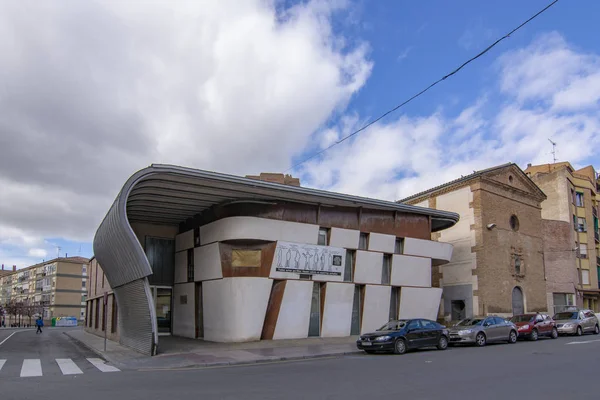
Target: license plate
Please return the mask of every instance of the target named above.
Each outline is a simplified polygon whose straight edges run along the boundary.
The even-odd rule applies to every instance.
[[[372,343],[370,342],[362,342],[362,345],[365,346],[372,346]]]

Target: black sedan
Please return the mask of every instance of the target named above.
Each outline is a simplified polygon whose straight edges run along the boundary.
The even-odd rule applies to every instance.
[[[436,347],[441,350],[445,350],[448,346],[448,341],[449,333],[445,326],[433,321],[425,319],[409,319],[405,320],[394,320],[390,321],[373,333],[362,334],[357,341],[357,348],[371,354],[380,351],[384,351],[393,352],[397,354],[404,354],[407,350],[426,347]]]

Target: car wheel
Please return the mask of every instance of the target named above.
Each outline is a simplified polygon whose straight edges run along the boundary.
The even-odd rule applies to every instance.
[[[537,341],[538,339],[538,333],[537,329],[533,329],[530,335],[530,340],[533,341]]]
[[[442,350],[446,350],[448,346],[448,340],[445,335],[444,337],[442,334],[438,342],[437,349]]]
[[[509,335],[509,338],[508,343],[513,344],[517,342],[518,336],[516,331],[512,330],[511,331]]]
[[[594,331],[594,335],[595,333],[596,335],[600,333],[600,327],[597,325],[595,325]]]
[[[559,335],[557,330],[554,326],[552,329],[551,336],[552,339],[557,339]]]
[[[398,339],[395,343],[394,349],[394,353],[397,354],[405,354],[407,350],[406,343],[404,339]]]
[[[582,336],[583,332],[581,326],[578,326],[576,331],[576,335],[578,336]]]
[[[486,337],[484,333],[480,332],[479,332],[476,337],[476,344],[481,347],[486,345]]]

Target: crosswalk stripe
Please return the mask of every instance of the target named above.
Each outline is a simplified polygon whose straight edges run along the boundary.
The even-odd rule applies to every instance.
[[[6,361],[5,359],[0,359],[0,370],[2,370],[2,368],[4,365]]]
[[[31,377],[42,376],[41,362],[40,359],[25,359],[23,362],[20,377]]]
[[[56,361],[64,376],[65,375],[81,374],[83,373],[81,369],[70,359],[56,359]]]
[[[88,361],[92,364],[98,369],[103,372],[117,372],[121,371],[117,368],[106,364],[105,363],[102,359],[96,358],[87,358]]]

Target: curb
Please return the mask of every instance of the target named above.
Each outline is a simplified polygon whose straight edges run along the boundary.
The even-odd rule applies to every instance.
[[[83,341],[76,338],[72,336],[67,332],[63,332],[63,334],[76,343],[81,346],[96,354],[97,356],[106,362],[110,362],[116,366],[122,366],[121,363],[114,361],[103,352],[86,343]]]
[[[261,365],[280,362],[328,358],[340,358],[346,355],[364,354],[360,349],[355,351],[331,353],[327,353],[312,355],[301,356],[281,357],[241,361],[229,361],[208,363],[192,364],[186,366],[168,367],[158,367],[138,368],[138,370],[143,371],[174,370],[185,370],[222,367],[237,366],[244,366]]]

